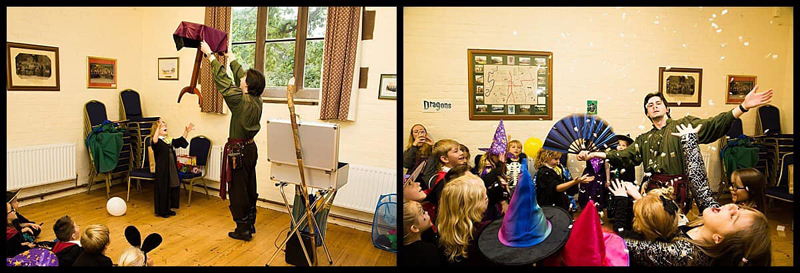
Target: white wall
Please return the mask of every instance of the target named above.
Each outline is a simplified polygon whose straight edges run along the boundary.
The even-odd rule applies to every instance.
[[[703,68],[702,107],[672,107],[672,117],[677,119],[688,114],[706,119],[736,106],[725,104],[726,74],[757,75],[761,90],[775,89],[773,104],[781,109],[783,131],[792,132],[792,58],[793,12],[783,9],[782,25],[772,23],[772,8],[727,8],[727,14],[720,15],[725,8],[608,8],[404,8],[404,139],[413,124],[423,123],[434,139],[451,138],[465,144],[473,151],[490,144],[498,121],[470,121],[468,113],[467,49],[495,49],[545,51],[553,52],[553,121],[503,121],[511,138],[523,141],[531,137],[544,139],[554,122],[571,113],[585,113],[587,100],[598,100],[598,115],[611,123],[617,133],[629,133],[634,137],[650,129],[651,124],[644,114],[642,98],[648,93],[658,91],[658,68],[662,66]],[[454,103],[450,113],[422,113],[421,99],[445,99]],[[756,115],[753,111],[742,117],[745,133],[753,135]],[[719,154],[715,144],[702,146],[704,153]],[[710,179],[718,182],[719,172],[713,167]],[[716,13],[714,21],[723,31],[718,33],[709,20]],[[719,164],[718,156],[711,157],[711,164]],[[765,58],[768,53],[779,56]]]
[[[187,48],[177,52],[171,35],[181,21],[203,23],[205,7],[146,7],[142,8],[9,8],[9,41],[58,46],[61,54],[62,92],[8,92],[8,115],[19,119],[9,118],[8,144],[10,148],[33,145],[81,141],[83,129],[82,105],[92,99],[103,101],[108,109],[110,120],[118,117],[118,95],[121,90],[130,88],[140,92],[144,116],[160,116],[166,121],[172,136],[181,134],[185,125],[192,121],[196,129],[191,135],[207,135],[215,145],[223,145],[228,135],[230,114],[209,114],[200,112],[196,96],[186,94],[180,104],[176,103],[179,90],[189,84],[196,50]],[[355,164],[394,169],[396,165],[396,101],[376,99],[380,74],[396,74],[396,47],[397,39],[396,9],[392,7],[367,7],[377,12],[374,39],[362,42],[361,65],[370,67],[368,88],[353,92],[358,99],[356,121],[338,122],[341,126],[340,161]],[[288,109],[285,104],[265,104],[262,116],[262,131],[255,137],[260,153],[257,168],[257,178],[260,197],[275,201],[281,201],[279,192],[269,177],[269,163],[266,159],[266,120],[270,118],[289,119]],[[86,55],[119,58],[119,89],[86,89]],[[157,81],[157,58],[180,56],[180,81]],[[80,183],[85,183],[89,168],[85,145],[78,145]],[[319,121],[319,107],[297,105],[296,109],[302,120]],[[353,212],[342,212],[346,215],[371,220],[370,216]],[[64,187],[69,182],[45,188]],[[71,37],[63,33],[75,33]]]
[[[49,8],[45,7],[37,8],[7,7],[7,41],[14,42],[59,47],[60,91],[7,91],[7,148],[64,143],[76,143],[78,179],[82,185],[88,180],[89,160],[83,136],[84,126],[83,105],[90,100],[98,100],[105,104],[109,120],[119,119],[119,92],[126,88],[140,89],[142,76],[141,59],[142,16],[140,11],[132,8],[75,8],[67,7]],[[118,66],[118,89],[87,89],[87,56],[116,58]],[[75,181],[27,190],[20,195],[26,196],[75,185]]]

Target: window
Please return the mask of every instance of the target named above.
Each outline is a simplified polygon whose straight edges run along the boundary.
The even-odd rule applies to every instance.
[[[319,100],[325,29],[327,11],[327,7],[232,7],[232,23],[231,34],[233,47],[232,51],[236,58],[245,68],[251,68],[262,69],[267,81],[266,88],[262,97],[265,102],[286,102],[286,87],[291,77],[296,74],[295,84],[298,90],[295,96],[297,104],[316,104]]]

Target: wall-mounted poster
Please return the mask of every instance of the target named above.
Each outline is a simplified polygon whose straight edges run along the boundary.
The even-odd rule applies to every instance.
[[[702,92],[702,68],[686,68],[664,67],[659,67],[659,93],[662,93],[668,102],[668,106],[677,106],[700,107],[701,96]]]
[[[115,59],[88,56],[87,59],[87,88],[95,88],[112,89],[117,88],[117,60]]]
[[[757,78],[756,76],[742,75],[727,75],[727,81],[726,104],[738,104],[743,102],[746,95],[755,87]]]
[[[165,57],[163,58],[158,58],[158,80],[179,80],[179,57]]]
[[[587,114],[590,115],[596,115],[598,110],[597,105],[598,107],[597,101],[595,100],[588,100],[587,103]]]
[[[470,109],[470,120],[498,120],[502,119],[521,120],[552,120],[552,56],[553,52],[529,51],[468,49],[468,82]]]
[[[60,91],[59,49],[56,47],[7,42],[7,90],[12,91]]]

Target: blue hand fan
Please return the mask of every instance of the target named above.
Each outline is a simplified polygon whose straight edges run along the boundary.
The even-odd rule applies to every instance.
[[[575,154],[584,150],[592,152],[605,150],[607,148],[615,148],[618,142],[612,128],[608,123],[596,115],[576,114],[572,114],[561,119],[555,124],[546,137],[543,148],[564,153],[571,153]]]

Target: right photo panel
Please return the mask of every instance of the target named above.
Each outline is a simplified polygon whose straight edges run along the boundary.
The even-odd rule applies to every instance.
[[[793,7],[702,7],[403,7],[402,48],[402,133],[403,170],[402,242],[398,265],[583,266],[793,266]]]

